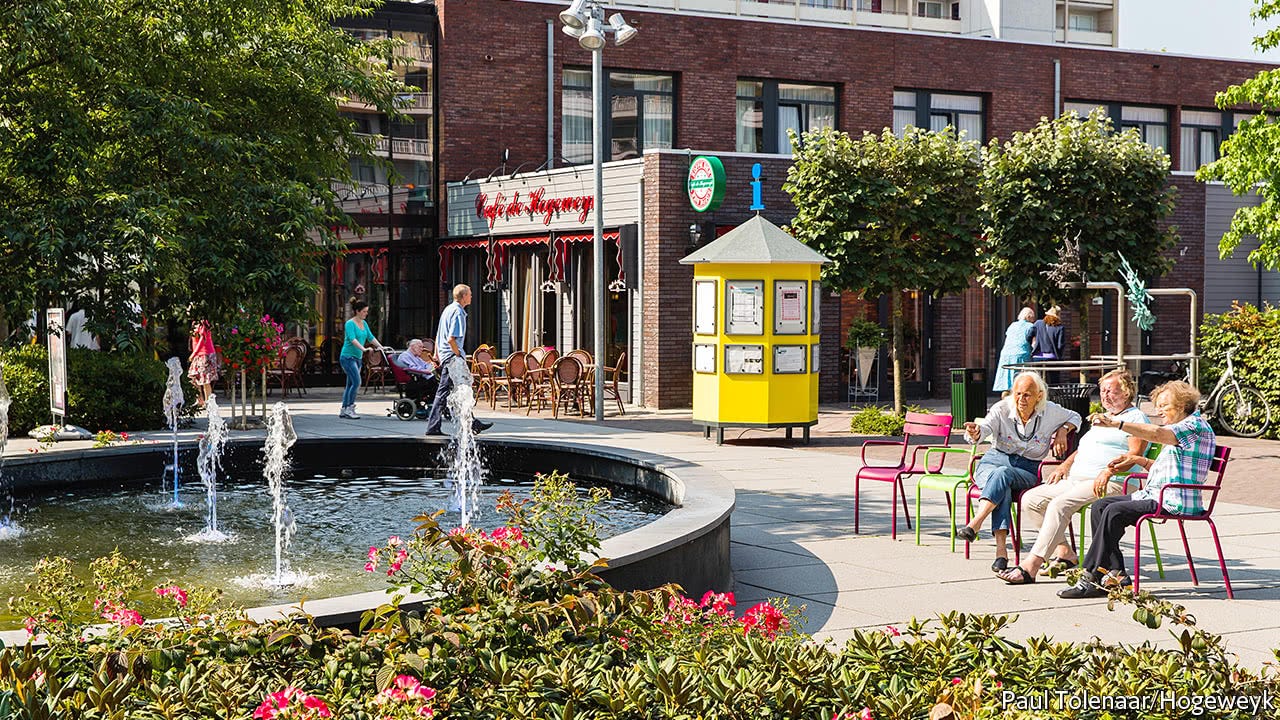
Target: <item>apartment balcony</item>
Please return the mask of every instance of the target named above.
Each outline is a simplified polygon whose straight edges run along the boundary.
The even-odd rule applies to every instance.
[[[884,11],[876,12],[866,9],[857,9],[858,0],[618,0],[612,5],[622,9],[657,9],[728,16],[764,18],[849,27],[860,25],[952,34],[960,34],[961,21],[948,18],[929,18],[902,12]]]
[[[393,140],[384,135],[357,133],[358,137],[373,138],[375,152],[382,156],[408,160],[424,160],[428,161],[432,159],[432,144],[430,140],[397,137]]]
[[[1060,43],[1114,47],[1114,34],[1110,32],[1094,32],[1081,30],[1057,28],[1055,35],[1055,41]],[[1074,5],[1076,0],[1072,0]]]
[[[433,110],[433,105],[431,93],[404,93],[397,96],[396,103],[400,111],[409,115],[430,115]],[[339,107],[343,110],[372,113],[379,112],[376,108],[358,98],[346,98],[339,101]]]
[[[433,58],[433,52],[430,45],[406,41],[405,44],[397,46],[394,53],[396,56],[409,59],[415,65],[429,66]]]
[[[1074,9],[1094,11],[1099,10],[1116,10],[1116,0],[1069,0],[1069,5]],[[1061,8],[1066,4],[1063,0],[1058,0],[1057,5]]]

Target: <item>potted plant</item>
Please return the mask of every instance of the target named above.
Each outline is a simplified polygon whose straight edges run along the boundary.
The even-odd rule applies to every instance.
[[[858,367],[858,375],[859,389],[865,388],[870,374],[871,366],[880,348],[885,342],[885,330],[876,322],[863,319],[857,319],[852,322],[848,331],[846,346],[856,352]]]

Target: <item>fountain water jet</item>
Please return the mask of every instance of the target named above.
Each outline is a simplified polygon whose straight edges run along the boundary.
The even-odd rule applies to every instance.
[[[168,374],[163,401],[163,409],[172,432],[173,444],[173,454],[172,465],[165,469],[171,473],[173,485],[173,494],[172,505],[176,507],[181,505],[179,498],[179,481],[180,469],[178,461],[178,433],[179,417],[185,401],[181,383],[182,371],[180,360],[176,357],[170,357],[166,363]]]
[[[206,491],[206,525],[203,531],[188,539],[198,542],[224,542],[230,538],[218,529],[217,504],[217,476],[221,466],[221,456],[228,438],[227,423],[221,416],[215,394],[210,394],[206,406],[208,421],[206,432],[200,441],[197,468],[202,483]]]
[[[0,540],[16,537],[23,531],[12,519],[14,501],[10,484],[5,478],[3,472],[3,455],[7,444],[8,430],[8,414],[11,403],[11,399],[3,380],[3,366],[0,364]]]
[[[471,373],[465,362],[453,362],[446,365],[445,371],[450,373],[453,387],[448,397],[448,405],[455,423],[455,430],[449,447],[453,452],[449,476],[453,484],[453,497],[449,508],[460,513],[460,527],[468,527],[475,507],[479,487],[483,482],[484,469],[481,461],[479,449],[473,428],[474,396]]]
[[[275,569],[274,582],[277,586],[287,584],[288,569],[285,554],[296,530],[296,524],[287,503],[284,479],[289,463],[288,454],[297,439],[288,410],[283,402],[276,402],[268,418],[266,442],[264,446],[265,465],[264,470],[272,496],[273,520],[275,531]]]

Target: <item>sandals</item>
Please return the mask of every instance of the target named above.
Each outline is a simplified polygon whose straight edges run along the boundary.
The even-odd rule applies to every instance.
[[[1020,566],[1016,565],[997,575],[997,577],[1010,585],[1018,585],[1033,584],[1036,582],[1035,577]]]
[[[1008,557],[997,557],[993,562],[991,566],[992,571],[998,573],[1004,573],[1009,567]]]
[[[1043,576],[1056,577],[1071,569],[1077,567],[1078,561],[1059,558],[1052,558],[1041,567],[1039,574]]]

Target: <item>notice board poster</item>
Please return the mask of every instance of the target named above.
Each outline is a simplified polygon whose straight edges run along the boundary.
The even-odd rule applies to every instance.
[[[807,327],[808,290],[806,281],[779,280],[774,282],[775,297],[774,314],[774,334],[805,334]]]
[[[806,358],[808,351],[808,345],[774,345],[774,366],[773,373],[778,374],[805,374]]]
[[[48,308],[46,312],[46,322],[48,330],[48,345],[50,404],[51,411],[55,417],[55,421],[66,416],[67,406],[67,392],[65,313],[64,308]]]
[[[697,280],[695,284],[695,294],[694,333],[698,335],[714,335],[717,331],[717,282],[713,280]]]
[[[763,298],[764,282],[760,280],[728,280],[726,284],[726,335],[762,335],[764,331],[763,324],[764,315],[763,308]]]
[[[763,367],[764,349],[763,345],[725,345],[725,374],[763,374]]]
[[[694,371],[699,373],[716,374],[716,345],[712,344],[695,344],[693,353]]]

